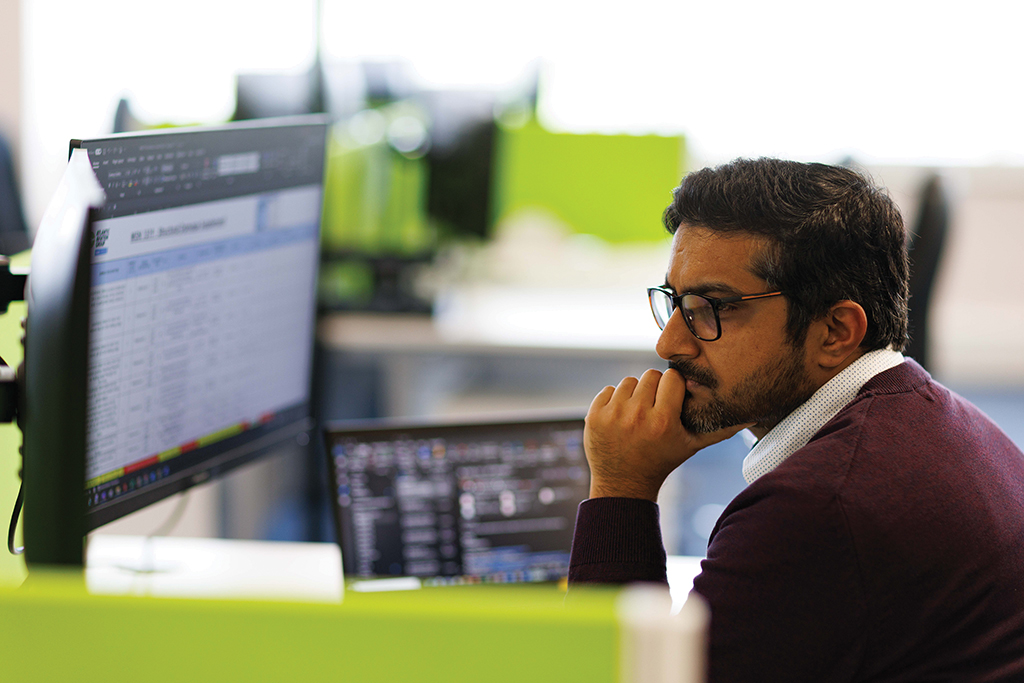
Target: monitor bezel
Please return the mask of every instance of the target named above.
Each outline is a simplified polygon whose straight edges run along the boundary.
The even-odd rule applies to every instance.
[[[306,401],[280,410],[271,420],[223,440],[200,447],[180,457],[196,458],[196,462],[157,481],[148,483],[144,488],[123,494],[111,501],[87,508],[85,516],[85,532],[90,532],[150,505],[219,477],[239,467],[290,447],[302,449],[312,442],[310,435],[315,427],[313,404],[313,360],[315,356],[315,322],[309,343],[310,373],[306,380]],[[320,128],[324,139],[324,149],[322,173],[326,173],[328,118],[321,114],[244,121],[208,126],[193,126],[136,131],[71,140],[69,154],[86,144],[113,142],[124,139],[159,138],[170,136],[298,127]],[[310,302],[311,312],[315,317],[317,309],[316,288]],[[320,211],[322,219],[324,183],[321,175],[321,192]],[[319,268],[319,257],[314,264],[314,282]],[[87,495],[83,480],[83,501]]]

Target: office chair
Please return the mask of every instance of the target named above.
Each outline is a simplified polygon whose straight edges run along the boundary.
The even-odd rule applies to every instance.
[[[928,370],[931,361],[928,350],[928,321],[934,284],[942,256],[950,222],[950,204],[947,192],[939,175],[933,173],[926,179],[920,195],[918,216],[913,231],[908,234],[908,248],[910,257],[909,304],[909,342],[904,352]]]
[[[0,253],[8,255],[23,251],[31,245],[31,241],[24,217],[20,195],[18,189],[11,150],[4,136],[0,133]]]

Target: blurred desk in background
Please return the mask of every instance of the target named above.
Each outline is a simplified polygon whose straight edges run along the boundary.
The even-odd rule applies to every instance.
[[[446,350],[463,349],[500,352],[504,349],[588,349],[622,353],[645,352],[652,356],[659,332],[653,320],[645,292],[629,290],[619,286],[605,288],[527,287],[481,286],[450,291],[437,299],[435,316],[346,313],[330,314],[322,318],[319,332],[322,341],[338,349],[361,350],[373,349]]]
[[[625,291],[620,287],[605,290],[553,288],[506,288],[494,286],[465,289],[440,298],[435,317],[337,313],[321,318],[318,337],[325,356],[324,415],[329,419],[392,416],[450,417],[507,411],[556,409],[585,409],[602,386],[616,383],[623,377],[666,365],[654,352],[658,331],[654,324],[643,292]],[[346,397],[353,387],[375,386],[361,410]],[[360,379],[345,387],[355,374]],[[376,373],[376,381],[366,379]]]

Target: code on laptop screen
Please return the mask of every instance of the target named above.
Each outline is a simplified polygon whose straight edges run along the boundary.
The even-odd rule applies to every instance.
[[[416,576],[431,584],[494,582],[554,581],[566,575],[577,506],[589,493],[589,472],[583,450],[583,419],[570,420],[368,429],[328,428],[327,435],[335,493],[336,513],[345,573],[349,577]]]

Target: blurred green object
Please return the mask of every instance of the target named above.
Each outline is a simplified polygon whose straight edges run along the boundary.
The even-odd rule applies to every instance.
[[[551,133],[531,117],[521,126],[498,125],[496,135],[478,135],[465,144],[477,152],[431,156],[431,126],[439,126],[413,101],[401,101],[361,112],[333,127],[329,141],[323,220],[323,266],[319,299],[326,308],[376,311],[429,312],[431,303],[419,301],[414,281],[419,267],[431,261],[438,248],[447,243],[491,237],[495,225],[527,212],[547,213],[577,233],[593,235],[615,244],[666,239],[660,218],[684,170],[685,142],[683,137]],[[488,216],[485,225],[464,225],[451,219],[472,205]],[[481,176],[480,164],[490,168],[490,182]]]
[[[353,259],[325,259],[320,270],[318,286],[319,290],[318,297],[321,304],[328,307],[344,307],[359,308],[368,307],[373,299],[375,287],[375,277],[372,265],[366,261]]]
[[[322,232],[322,266],[319,284],[320,306],[333,309],[416,312],[429,312],[431,303],[419,300],[408,280],[413,268],[432,259],[436,246],[436,231],[428,218],[426,208],[427,168],[423,157],[428,141],[424,114],[411,102],[398,102],[376,109],[365,110],[332,127],[328,141]]]
[[[21,467],[21,458],[19,451],[22,441],[22,433],[15,424],[0,424],[0,518],[5,537],[21,482],[19,471]],[[21,320],[26,316],[26,303],[12,301],[6,314],[0,315],[0,357],[13,368],[22,362],[24,350],[20,340],[22,335]],[[5,547],[0,553],[0,587],[16,586],[22,582],[27,574],[23,555],[15,556],[10,554]],[[12,267],[28,267],[31,252],[26,251],[11,257]],[[15,541],[17,545],[23,544],[20,520]],[[0,637],[0,648],[3,644],[3,637]]]
[[[328,604],[95,596],[86,594],[79,574],[33,574],[21,589],[0,589],[0,622],[5,625],[0,647],[6,681],[102,681],[127,677],[139,681],[301,681],[305,680],[374,681],[512,682],[521,680],[611,682],[618,678],[618,632],[613,605],[618,591],[610,589],[574,590],[569,606],[564,604],[564,593],[551,585],[446,587],[388,593],[346,593],[342,604]]]
[[[662,213],[671,200],[671,190],[678,185],[685,169],[685,140],[682,136],[573,134],[550,132],[533,119],[519,128],[503,127],[499,129],[496,154],[496,217],[498,224],[524,211],[547,211],[576,232],[594,235],[613,243],[664,240],[666,233],[661,221]]]
[[[416,108],[401,102],[379,109],[367,110],[333,127],[329,136],[325,185],[322,240],[325,255],[416,256],[432,252],[435,245],[434,233],[426,216],[426,189],[427,173],[420,148],[425,142],[426,131]],[[408,148],[417,141],[402,142],[403,131],[415,131],[418,120],[424,140],[419,146]]]

